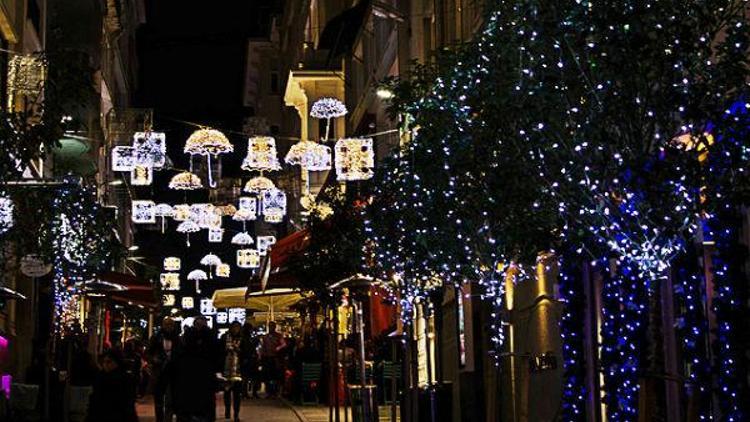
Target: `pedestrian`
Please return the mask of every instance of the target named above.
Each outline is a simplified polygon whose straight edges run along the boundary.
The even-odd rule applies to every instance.
[[[267,396],[272,397],[278,396],[283,375],[281,361],[282,357],[282,351],[285,347],[286,343],[283,335],[277,331],[277,327],[275,322],[271,321],[268,325],[268,333],[264,335],[261,342],[260,353],[261,363],[265,374],[264,378],[266,382]]]
[[[243,382],[243,396],[248,397],[251,390],[253,398],[258,398],[258,391],[260,382],[258,369],[259,361],[258,356],[259,338],[251,322],[247,318],[242,328],[241,359],[241,367]]]
[[[200,316],[195,319],[193,326],[187,329],[183,337],[183,350],[176,357],[170,370],[174,387],[174,406],[178,422],[211,422],[215,421],[216,402],[215,395],[217,383],[216,374],[219,370],[215,336],[207,325],[204,317]]]
[[[110,350],[103,353],[101,359],[101,369],[97,375],[89,401],[89,406],[86,422],[99,422],[103,421],[116,422],[137,422],[138,418],[135,410],[136,390],[135,380],[125,369],[121,353],[115,350]]]
[[[148,369],[153,380],[155,415],[156,422],[172,422],[174,413],[173,406],[173,386],[171,382],[170,367],[173,361],[173,357],[179,354],[181,346],[180,335],[180,328],[171,317],[164,317],[159,332],[151,338],[147,353]]]
[[[239,422],[239,416],[242,394],[242,386],[241,363],[242,325],[237,321],[233,321],[230,325],[228,331],[221,336],[220,345],[223,346],[224,364],[223,378],[225,383],[224,390],[225,418],[230,420],[231,416],[230,408],[234,408],[234,421]]]

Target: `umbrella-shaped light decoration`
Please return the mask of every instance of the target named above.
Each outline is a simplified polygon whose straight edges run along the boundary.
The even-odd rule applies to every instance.
[[[216,267],[216,275],[217,277],[226,278],[230,277],[231,269],[229,264],[223,263]]]
[[[196,175],[190,172],[182,172],[172,177],[169,183],[169,188],[175,190],[194,190],[199,189],[203,187],[201,179]]]
[[[207,156],[209,184],[210,187],[217,187],[213,180],[211,166],[211,158],[222,154],[233,152],[234,148],[225,135],[221,132],[217,130],[208,128],[202,128],[194,131],[185,143],[184,152],[191,155],[191,168],[192,166],[192,155],[202,155]]]
[[[255,242],[254,241],[253,239],[248,233],[244,232],[240,232],[242,233],[238,233],[232,237],[231,242],[232,244],[239,245],[243,246],[250,245]]]
[[[246,221],[252,221],[256,220],[257,216],[254,210],[244,209],[239,209],[232,218],[235,221],[241,221],[243,226],[243,231],[246,231]]]
[[[216,255],[212,253],[208,253],[210,254],[205,255],[200,261],[201,264],[209,267],[209,271],[213,268],[223,263],[222,262],[220,258]]]
[[[278,189],[268,190],[262,192],[262,211],[265,221],[271,223],[280,223],[285,215],[287,202],[285,193]]]
[[[192,233],[200,231],[200,227],[192,221],[188,220],[180,223],[177,228],[177,231],[181,233],[186,233],[187,237],[187,241],[186,243],[189,248],[190,244],[190,233]]]
[[[323,97],[314,102],[310,111],[310,116],[314,118],[326,120],[326,131],[323,141],[327,141],[330,131],[330,125],[331,119],[341,117],[347,114],[346,106],[339,100],[335,98]]]
[[[337,178],[340,181],[349,181],[366,180],[374,177],[374,155],[373,142],[372,138],[344,138],[337,141],[335,147],[335,163]]]
[[[192,271],[188,274],[187,279],[195,282],[195,289],[197,293],[200,293],[199,282],[203,281],[208,279],[208,276],[206,272],[202,270],[198,269]]]
[[[275,189],[275,185],[271,180],[267,178],[262,176],[258,176],[251,179],[244,185],[243,191],[247,193],[259,193],[265,190],[271,189]]]
[[[179,271],[181,268],[181,259],[178,257],[166,257],[164,260],[164,270],[167,271]]]
[[[297,143],[291,147],[285,158],[286,163],[292,165],[300,165],[304,171],[321,171],[330,170],[332,161],[330,147],[310,141],[304,140]]]
[[[242,163],[241,168],[248,171],[274,171],[282,169],[277,156],[277,150],[274,138],[266,136],[255,136],[248,139],[248,149],[247,154]]]
[[[173,217],[175,213],[174,208],[170,205],[165,203],[161,203],[156,205],[155,209],[155,213],[156,217],[161,217],[161,230],[163,234],[165,230],[165,221],[167,217]]]

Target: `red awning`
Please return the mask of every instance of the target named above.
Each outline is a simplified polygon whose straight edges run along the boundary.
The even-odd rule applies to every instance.
[[[127,291],[123,291],[113,292],[107,295],[107,298],[113,301],[131,305],[140,305],[146,307],[155,308],[159,305],[159,301],[154,296],[153,290],[135,290]]]
[[[271,248],[271,260],[272,272],[284,267],[293,255],[303,252],[309,244],[310,240],[310,234],[308,229],[304,229],[293,233],[277,241]]]

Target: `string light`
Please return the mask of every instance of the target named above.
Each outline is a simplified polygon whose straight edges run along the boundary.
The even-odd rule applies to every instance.
[[[248,171],[275,171],[281,169],[277,154],[275,139],[267,136],[255,136],[248,139],[248,149],[247,154],[242,163],[241,168]]]
[[[374,174],[374,157],[373,142],[372,138],[344,138],[337,141],[335,147],[335,162],[337,177],[339,181],[349,181],[366,180],[372,178]]]

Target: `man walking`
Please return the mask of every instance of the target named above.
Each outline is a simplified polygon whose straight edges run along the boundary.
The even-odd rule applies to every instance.
[[[178,326],[173,319],[169,317],[165,317],[162,322],[160,331],[155,335],[151,339],[147,353],[150,371],[154,381],[154,396],[155,414],[156,422],[172,422],[173,417],[172,390],[172,385],[169,368],[172,363],[173,357],[179,352],[180,346],[180,334]]]
[[[276,323],[272,321],[268,326],[268,332],[261,341],[260,356],[265,377],[267,393],[268,397],[278,396],[280,392],[280,388],[282,377],[281,352],[286,346],[286,342],[283,335],[276,331]]]

